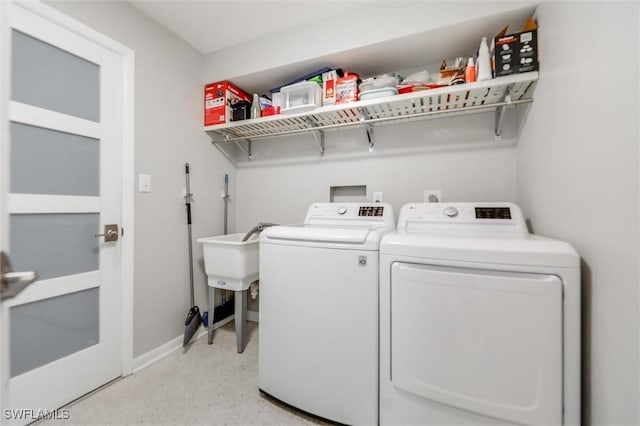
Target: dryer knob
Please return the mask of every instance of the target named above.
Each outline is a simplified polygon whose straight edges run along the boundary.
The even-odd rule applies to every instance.
[[[344,206],[340,206],[342,207],[339,207],[337,211],[339,215],[343,215],[347,212],[347,208]]]
[[[457,216],[459,212],[458,211],[455,207],[448,207],[444,209],[444,214],[447,216],[452,218]]]

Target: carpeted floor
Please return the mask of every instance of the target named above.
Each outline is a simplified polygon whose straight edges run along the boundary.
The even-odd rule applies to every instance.
[[[255,323],[248,323],[249,339],[244,353],[237,354],[233,321],[215,331],[213,346],[206,345],[206,335],[193,343],[185,350],[177,351],[136,374],[124,378],[68,406],[70,418],[66,420],[48,420],[39,422],[37,426],[108,425],[299,425],[324,424],[318,420],[286,406],[260,393],[257,386],[258,372],[258,329]]]

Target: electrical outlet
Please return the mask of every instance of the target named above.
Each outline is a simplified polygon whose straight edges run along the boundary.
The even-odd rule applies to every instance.
[[[383,192],[373,192],[373,202],[376,203],[381,203],[383,200]]]
[[[424,190],[424,198],[423,198],[425,203],[432,202],[441,202],[443,201],[442,196],[442,190],[438,189],[439,190]]]

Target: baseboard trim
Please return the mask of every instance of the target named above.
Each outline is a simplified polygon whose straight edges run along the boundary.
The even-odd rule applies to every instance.
[[[166,343],[150,351],[135,358],[133,364],[133,373],[135,374],[160,360],[174,352],[182,348],[184,336],[180,335]],[[214,324],[214,330],[224,325],[233,320],[234,316],[232,315]],[[195,338],[196,340],[207,334],[207,328],[201,327]]]
[[[183,339],[183,335],[180,335],[166,343],[134,359],[133,366],[133,374],[134,374],[155,363],[179,349],[182,348]],[[247,311],[247,320],[258,323],[259,318],[259,311]],[[234,315],[232,315],[214,324],[214,330],[225,325],[234,319]],[[196,340],[207,334],[207,329],[202,327],[195,338]]]

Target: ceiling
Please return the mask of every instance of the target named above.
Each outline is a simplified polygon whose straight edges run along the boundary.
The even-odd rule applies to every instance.
[[[362,6],[364,0],[350,1],[290,0],[286,1],[224,0],[172,0],[166,1],[128,0],[133,6],[204,54],[240,43],[259,38],[267,34],[282,31],[310,23],[319,19],[332,17]]]

